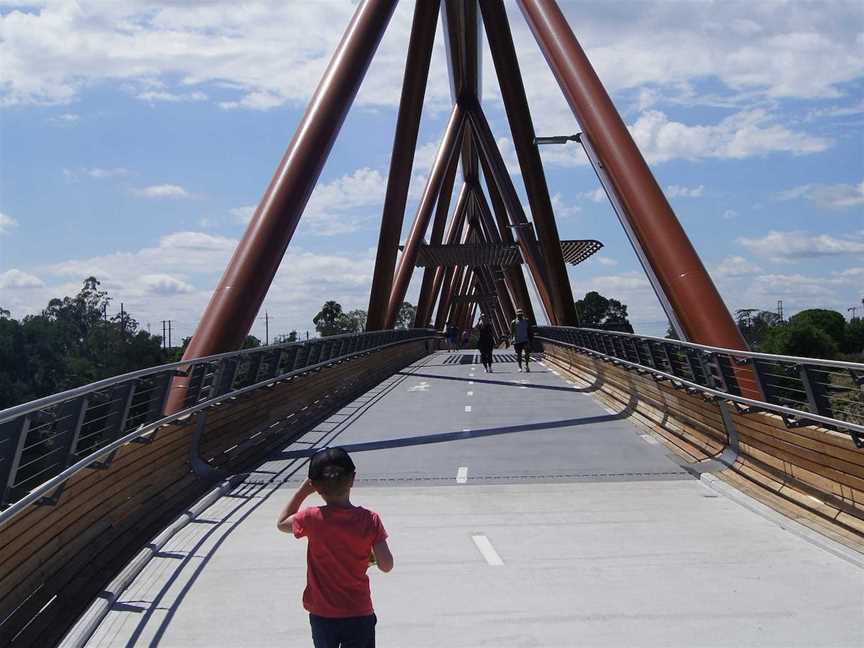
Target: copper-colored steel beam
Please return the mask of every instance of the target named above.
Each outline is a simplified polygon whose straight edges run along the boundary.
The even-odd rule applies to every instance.
[[[447,322],[451,321],[451,314],[453,306],[453,298],[457,295],[465,270],[463,266],[453,269],[452,273],[449,277],[449,281],[444,284],[441,298],[436,315],[436,321],[435,328],[441,330]]]
[[[437,203],[430,236],[430,245],[438,245],[442,243],[458,165],[459,157],[454,155],[445,177]],[[436,285],[435,279],[438,268],[434,267],[425,267],[418,299],[414,328],[426,327],[431,319],[432,310],[440,283]],[[465,199],[462,197],[467,191],[464,184],[456,201],[454,212],[454,219],[457,212],[461,209]]]
[[[480,6],[505,108],[527,195],[533,221],[542,251],[542,259],[553,307],[559,325],[576,326],[578,322],[570,283],[562,253],[560,240],[539,151],[535,143],[535,132],[504,4],[498,0],[480,0]]]
[[[400,306],[404,300],[416,262],[418,249],[423,240],[447,171],[453,157],[456,153],[465,120],[461,106],[457,103],[453,108],[433,163],[407,240],[397,267],[396,274],[390,297],[385,328],[393,328]]]
[[[470,268],[465,267],[461,267],[459,272],[454,276],[454,297],[461,297],[467,292],[472,276]],[[464,303],[454,298],[450,304],[447,320],[458,326],[460,321],[461,309]]]
[[[625,214],[636,240],[633,245],[641,247],[688,339],[697,343],[733,349],[747,349],[746,344],[711,279],[588,59],[554,0],[519,0],[520,7],[582,129],[589,137],[625,209]]]
[[[384,328],[392,285],[410,180],[436,28],[440,0],[427,0],[415,4],[412,28],[408,49],[401,96],[392,150],[390,168],[384,204],[368,311],[367,330],[379,330]]]
[[[436,272],[432,290],[433,299],[441,292],[435,319],[435,328],[440,330],[443,326],[452,296],[451,290],[455,268],[444,268],[438,267]],[[446,236],[446,244],[452,244],[461,240],[465,223],[467,219],[466,210],[467,203],[455,211]]]
[[[492,181],[503,201],[511,225],[515,231],[515,238],[519,245],[536,287],[547,317],[552,325],[557,325],[557,320],[546,280],[544,269],[538,246],[513,184],[482,109],[476,103],[469,111],[469,115],[481,154],[489,169]]]
[[[451,83],[451,92],[454,103],[469,100],[479,101],[481,96],[481,64],[482,48],[481,31],[476,0],[445,0],[444,13],[447,30],[446,44]],[[476,180],[478,172],[477,151],[472,137],[464,137],[462,143],[462,165],[463,175],[466,182]]]
[[[484,275],[492,285],[497,296],[501,312],[511,321],[515,316],[515,310],[500,266],[484,267]],[[501,239],[498,231],[489,214],[484,212],[479,206],[476,196],[479,191],[479,187],[472,191],[472,199],[475,203],[475,209],[480,227],[483,233],[483,242],[500,243]]]
[[[183,358],[190,359],[238,349],[250,329],[275,275],[338,133],[396,5],[396,0],[363,0],[358,7],[321,80],[270,183],[208,304]],[[167,407],[169,412],[182,402],[186,384],[179,380],[174,383]]]
[[[480,162],[492,206],[492,211],[501,236],[502,242],[511,246],[515,242],[509,225],[505,207],[492,177],[485,159],[481,155]],[[522,270],[520,266],[509,266],[504,269],[506,279],[511,292],[515,308],[524,310],[527,320],[536,323],[533,307]],[[489,210],[489,206],[482,192],[478,192],[478,202],[481,209]]]
[[[493,242],[505,243],[504,237],[496,225],[482,191],[479,187],[474,193],[473,198],[476,202],[478,213],[482,223],[487,231],[491,232]],[[506,286],[511,306],[515,317],[515,305],[518,303],[516,286],[511,285],[511,279],[508,273],[508,266],[503,266],[499,268]]]

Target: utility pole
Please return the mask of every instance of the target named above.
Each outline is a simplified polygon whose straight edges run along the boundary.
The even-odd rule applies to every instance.
[[[848,307],[847,312],[851,311],[852,314],[851,319],[856,320],[858,307],[857,306],[853,306],[849,308]]]
[[[172,320],[168,319],[168,347],[169,349],[173,348],[172,341]]]
[[[783,304],[783,300],[778,300],[777,305],[777,313],[782,323],[784,321]]]
[[[269,345],[269,315],[267,311],[265,309],[265,346]]]
[[[163,350],[166,350],[166,340],[167,342],[166,333],[166,320],[161,320],[162,326],[162,346]]]
[[[120,317],[121,321],[121,341],[125,340],[125,314],[124,305],[122,301],[121,303]]]

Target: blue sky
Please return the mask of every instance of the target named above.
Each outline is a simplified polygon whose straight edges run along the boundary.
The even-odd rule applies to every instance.
[[[12,2],[0,0],[0,304],[18,317],[41,310],[51,297],[73,294],[91,273],[144,325],[160,332],[162,319],[175,320],[175,336],[190,335],[355,6],[349,2],[233,2]],[[809,307],[849,308],[864,299],[864,15],[860,3],[736,2],[561,2],[564,11],[729,306],[774,309],[781,298],[788,314]],[[366,307],[412,10],[410,1],[398,7],[265,303],[273,333],[312,329],[311,318],[325,299],[337,299],[347,308]],[[541,150],[562,238],[598,238],[607,246],[592,260],[569,271],[575,295],[594,290],[626,302],[638,332],[663,334],[666,321],[621,228],[577,144]],[[579,129],[517,7],[507,5],[537,134],[571,134]],[[405,226],[407,230],[451,102],[439,26]],[[483,103],[518,187],[521,183],[489,53],[484,54]],[[263,337],[263,319],[252,330]]]

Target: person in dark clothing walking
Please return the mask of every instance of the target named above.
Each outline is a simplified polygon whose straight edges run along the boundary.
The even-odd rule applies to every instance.
[[[495,343],[495,335],[494,330],[490,322],[482,315],[477,328],[478,336],[477,347],[480,353],[481,361],[484,367],[484,370],[488,373],[492,373],[493,350]]]
[[[531,371],[529,365],[531,346],[534,334],[532,325],[525,317],[523,309],[517,309],[516,313],[517,318],[511,322],[511,333],[514,349],[516,353],[519,368],[519,372],[522,372],[523,354],[524,352],[524,364],[526,373]]]

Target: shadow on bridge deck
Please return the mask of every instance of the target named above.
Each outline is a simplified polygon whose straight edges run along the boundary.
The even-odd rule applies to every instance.
[[[275,531],[276,514],[305,473],[306,456],[323,445],[343,445],[356,454],[358,476],[353,501],[379,511],[390,534],[397,567],[391,574],[372,573],[371,579],[379,624],[379,645],[406,648],[437,646],[851,646],[864,644],[861,605],[864,594],[864,572],[707,489],[658,444],[624,419],[626,412],[610,413],[555,372],[535,363],[530,374],[517,373],[511,354],[497,353],[494,374],[485,374],[472,353],[437,353],[396,374],[275,455],[170,540],[115,604],[87,646],[310,646],[308,622],[299,602],[305,582],[305,543]],[[474,542],[484,535],[503,564],[493,566]]]

